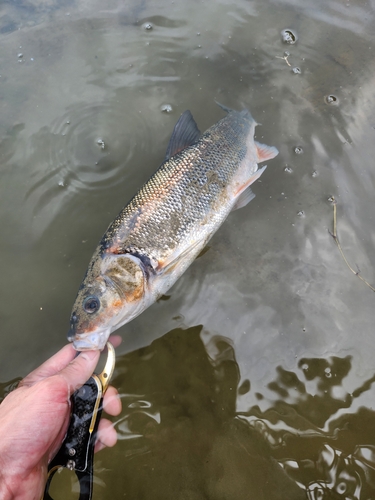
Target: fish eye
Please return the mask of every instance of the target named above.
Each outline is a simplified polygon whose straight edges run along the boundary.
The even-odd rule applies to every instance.
[[[98,298],[94,296],[90,296],[86,298],[83,304],[84,309],[87,313],[91,314],[97,311],[100,307],[100,302]]]

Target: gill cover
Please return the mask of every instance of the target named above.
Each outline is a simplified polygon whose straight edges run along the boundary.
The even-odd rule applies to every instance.
[[[68,340],[74,341],[74,347],[78,349],[97,349],[103,347],[112,331],[131,319],[136,315],[144,294],[145,280],[145,274],[141,260],[131,254],[118,255],[106,252],[103,256],[99,255],[88,272],[78,293],[72,312]]]

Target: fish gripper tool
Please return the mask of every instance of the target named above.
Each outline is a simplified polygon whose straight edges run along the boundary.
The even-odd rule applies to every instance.
[[[94,448],[96,441],[98,427],[101,416],[103,404],[103,397],[113,373],[115,362],[115,352],[111,343],[107,342],[108,356],[103,371],[99,374],[93,374],[81,388],[75,391],[71,397],[71,416],[66,436],[56,455],[49,464],[46,486],[42,500],[53,500],[49,493],[49,488],[55,472],[62,467],[66,468],[75,472],[80,483],[80,493],[79,500],[91,500],[93,491]]]

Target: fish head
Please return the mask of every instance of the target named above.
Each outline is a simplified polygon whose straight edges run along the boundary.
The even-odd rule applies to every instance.
[[[70,320],[70,329],[68,335],[68,340],[73,342],[74,348],[80,351],[85,350],[103,350],[110,334],[118,328],[129,321],[142,312],[146,305],[144,304],[146,276],[140,259],[129,254],[120,255],[110,254],[93,256],[93,261],[79,290],[74,304]]]

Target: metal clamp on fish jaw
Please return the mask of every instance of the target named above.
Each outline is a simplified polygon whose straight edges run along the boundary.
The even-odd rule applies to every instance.
[[[115,362],[115,352],[113,346],[107,341],[108,354],[106,363],[102,372],[98,375],[94,373],[86,383],[71,396],[72,411],[69,425],[66,436],[61,447],[48,467],[48,474],[43,500],[53,500],[49,493],[49,489],[54,473],[63,466],[76,472],[80,485],[80,493],[79,500],[91,500],[93,488],[93,474],[94,450],[99,422],[101,417],[103,397],[113,373]]]

